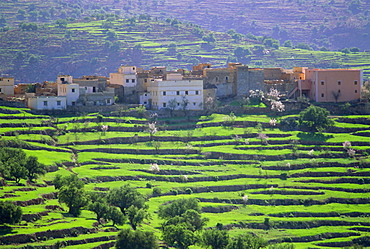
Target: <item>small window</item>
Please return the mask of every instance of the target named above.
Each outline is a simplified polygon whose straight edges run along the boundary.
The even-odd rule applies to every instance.
[[[148,102],[144,102],[145,106],[147,103]]]
[[[135,83],[135,79],[132,79],[132,83]]]
[[[144,82],[147,83],[147,79],[144,79]]]
[[[225,80],[225,82],[228,82],[229,79],[226,75]]]
[[[321,85],[324,85],[324,81],[321,81]]]
[[[129,83],[129,79],[126,79],[126,83]]]
[[[357,85],[358,82],[356,81],[354,81],[354,85]]]
[[[323,94],[322,92],[321,97],[324,97],[324,93]]]
[[[48,106],[48,102],[47,101],[43,101],[44,106]]]
[[[341,81],[338,81],[338,85],[341,85]]]
[[[180,103],[177,103],[177,106],[180,106]]]
[[[111,99],[107,99],[107,104],[110,104],[111,103]]]
[[[199,91],[195,91],[195,94],[198,95],[199,95]]]
[[[193,105],[196,106],[196,102],[193,102]]]
[[[135,70],[135,67],[133,67],[133,70]]]
[[[75,91],[74,87],[73,89],[72,87],[71,92],[74,93]]]
[[[188,95],[188,91],[185,91],[185,95]]]
[[[2,92],[2,88],[0,88],[0,92]]]
[[[145,98],[147,95],[148,94],[144,94]]]
[[[163,95],[165,96],[166,95],[166,91],[163,91]]]
[[[180,95],[180,91],[177,91],[176,94],[179,95]]]
[[[341,93],[341,90],[338,90],[338,93]]]
[[[75,106],[76,102],[72,102],[72,104],[71,102],[72,106]]]
[[[61,106],[61,101],[57,101],[57,106]]]
[[[357,93],[357,90],[355,90],[355,93]]]
[[[163,107],[166,107],[166,103],[163,103]]]

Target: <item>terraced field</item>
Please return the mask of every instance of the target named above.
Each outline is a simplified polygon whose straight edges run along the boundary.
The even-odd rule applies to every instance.
[[[174,118],[156,121],[158,132],[152,136],[147,132],[149,120],[126,115],[107,114],[102,117],[94,114],[78,117],[51,117],[30,114],[27,109],[0,107],[0,143],[21,147],[30,155],[36,155],[41,162],[51,166],[49,172],[31,185],[22,180],[20,186],[9,180],[0,190],[0,197],[4,200],[12,200],[22,207],[24,215],[21,224],[1,227],[0,248],[25,248],[29,246],[69,246],[66,248],[107,248],[113,246],[117,229],[130,226],[128,225],[113,227],[110,223],[97,227],[94,213],[86,210],[77,218],[68,216],[66,206],[58,203],[56,191],[51,183],[56,174],[67,175],[76,174],[87,183],[85,189],[101,192],[129,183],[148,196],[151,220],[142,225],[142,229],[154,231],[160,239],[160,222],[156,214],[161,204],[179,198],[199,198],[204,216],[210,219],[206,227],[215,227],[219,222],[233,235],[249,232],[260,235],[271,242],[292,243],[298,248],[321,248],[350,246],[357,243],[369,246],[370,228],[370,184],[369,141],[370,116],[346,116],[334,117],[336,126],[318,135],[297,130],[282,130],[279,125],[272,127],[269,123],[271,117],[267,115],[241,115],[231,122],[225,122],[226,115],[216,114],[194,118],[190,121]],[[342,144],[349,140],[356,154],[350,157]],[[158,164],[159,171],[150,171],[152,164]],[[153,187],[160,188],[160,194],[153,195]],[[268,136],[267,140],[256,138],[262,133]],[[101,131],[102,125],[108,125],[108,132]],[[280,116],[280,120],[289,116]]]

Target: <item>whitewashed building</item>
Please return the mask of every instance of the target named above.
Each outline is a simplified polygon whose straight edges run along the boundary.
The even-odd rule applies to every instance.
[[[155,79],[151,81],[148,85],[147,89],[147,93],[150,98],[149,100],[151,103],[152,109],[160,109],[164,108],[179,109],[183,109],[183,103],[187,101],[186,109],[191,110],[203,110],[203,80],[184,80],[181,74],[174,73],[166,75],[166,80],[160,79]],[[146,100],[146,98],[142,97],[141,100],[142,101]]]
[[[35,96],[34,93],[30,93],[32,94],[27,94],[27,104],[28,108],[36,110],[61,110],[66,109],[67,105],[67,100],[66,96]]]

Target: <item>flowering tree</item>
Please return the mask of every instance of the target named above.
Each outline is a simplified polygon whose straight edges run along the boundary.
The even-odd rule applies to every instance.
[[[102,134],[103,135],[107,134],[106,133],[107,130],[108,132],[108,127],[109,129],[108,125],[103,125],[101,126]]]
[[[160,171],[160,169],[158,165],[159,164],[154,163],[152,164],[150,164],[150,166],[149,170],[153,172],[157,172],[156,173]]]
[[[268,139],[268,136],[266,134],[262,133],[258,133],[258,134],[257,138],[261,140],[261,143],[266,145],[268,142],[267,143]]]
[[[281,112],[285,111],[285,106],[281,101],[277,101],[273,100],[272,102],[271,100],[271,110],[278,111],[276,112]]]
[[[155,135],[157,132],[158,131],[156,126],[156,122],[152,122],[154,123],[150,123],[148,124],[148,128],[147,130],[149,133],[151,140],[154,134]]]

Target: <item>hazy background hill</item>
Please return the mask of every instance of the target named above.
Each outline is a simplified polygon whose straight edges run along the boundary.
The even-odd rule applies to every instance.
[[[47,0],[43,1],[23,0],[8,0],[0,2],[0,73],[14,76],[17,82],[30,82],[55,80],[57,74],[70,74],[77,78],[83,75],[103,75],[107,76],[122,64],[134,65],[146,68],[154,66],[166,66],[170,69],[185,68],[189,69],[200,62],[207,62],[217,67],[226,66],[228,62],[241,62],[252,67],[285,67],[302,66],[326,68],[364,68],[365,78],[370,74],[370,52],[363,52],[369,45],[365,29],[369,30],[368,11],[370,4],[366,2],[322,1],[314,1],[310,6],[304,1],[244,1],[212,2],[207,0],[201,1],[138,1],[104,1],[89,2],[84,0],[77,1]],[[340,51],[328,51],[329,49],[340,48]],[[323,14],[325,10],[332,14]]]
[[[70,18],[79,19],[93,15],[98,16],[103,14],[112,13],[124,17],[131,17],[137,15],[144,14],[165,19],[170,17],[200,25],[201,27],[215,31],[225,32],[231,29],[246,36],[249,32],[253,34],[271,36],[282,43],[286,40],[291,40],[295,43],[302,42],[320,47],[324,46],[332,50],[341,49],[347,47],[358,47],[362,50],[370,49],[369,37],[370,29],[370,0],[278,0],[274,1],[266,0],[184,0],[180,1],[174,0],[101,0],[97,1],[77,0],[47,0],[43,1],[29,0],[5,0],[0,3],[1,11],[8,25],[13,26],[23,21],[49,22],[58,18]]]

